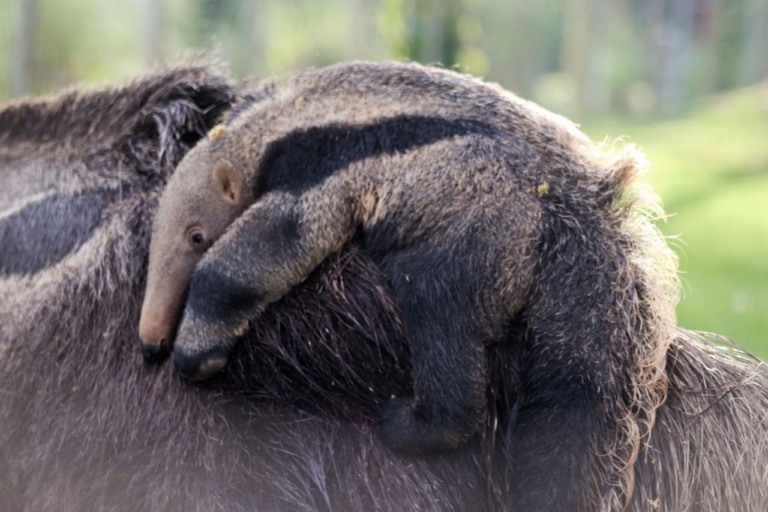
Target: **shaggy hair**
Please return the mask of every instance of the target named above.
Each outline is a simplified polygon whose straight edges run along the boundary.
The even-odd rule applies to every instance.
[[[641,166],[631,149],[612,157],[577,136],[567,140],[562,161],[581,159],[579,169],[553,169],[539,179],[546,228],[540,235],[535,284],[528,307],[509,329],[510,340],[488,351],[490,414],[482,435],[462,451],[429,458],[404,458],[381,446],[375,421],[389,397],[410,392],[409,359],[398,312],[382,272],[353,244],[324,263],[309,279],[269,309],[238,346],[224,375],[197,386],[180,380],[169,366],[150,366],[141,361],[136,330],[144,286],[149,232],[159,190],[180,159],[242,92],[206,68],[184,67],[115,90],[71,93],[41,101],[23,101],[0,110],[0,352],[0,503],[8,511],[57,510],[510,510],[763,511],[768,509],[768,376],[765,366],[738,348],[674,327],[675,261],[653,224],[654,200],[630,185]],[[572,396],[574,388],[596,390],[593,396]],[[522,471],[533,460],[541,471]]]
[[[146,365],[140,356],[136,329],[144,284],[151,221],[161,187],[183,154],[211,127],[238,93],[225,79],[205,68],[187,67],[143,79],[120,89],[91,92],[74,91],[51,99],[22,101],[0,110],[0,178],[7,193],[0,218],[0,235],[4,241],[0,270],[0,508],[7,511],[154,510],[246,511],[261,510],[390,510],[405,506],[423,510],[464,509],[484,499],[477,454],[425,461],[399,458],[380,445],[372,419],[377,400],[407,383],[407,352],[394,308],[378,269],[352,247],[339,255],[282,306],[274,308],[274,323],[267,328],[271,352],[261,353],[262,345],[247,345],[228,375],[200,387],[178,379],[170,366]],[[306,340],[320,352],[305,351],[292,361],[279,344]]]

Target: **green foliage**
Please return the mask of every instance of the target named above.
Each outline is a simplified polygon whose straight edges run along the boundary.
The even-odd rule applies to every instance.
[[[405,0],[382,0],[379,4],[376,20],[379,32],[385,40],[389,48],[391,57],[398,59],[404,59],[408,58],[410,51],[408,43],[406,18],[403,13],[405,4]]]
[[[644,120],[620,118],[585,123],[584,129],[596,139],[626,134],[626,140],[639,146],[649,158],[651,166],[647,179],[662,198],[670,218],[661,228],[680,257],[683,296],[678,308],[678,319],[681,326],[724,334],[768,361],[768,144],[768,84],[742,89],[702,100],[685,118]]]
[[[46,37],[38,39],[38,87],[35,92],[44,92],[45,83],[97,82],[103,82],[106,76],[124,79],[133,74],[143,65],[141,52],[131,51],[131,42],[140,23],[139,14],[133,3],[114,0],[93,3],[85,0],[74,0],[63,2],[52,0],[39,0],[39,30]]]

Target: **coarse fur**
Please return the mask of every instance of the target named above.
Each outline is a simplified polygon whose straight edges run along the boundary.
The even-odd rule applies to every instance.
[[[604,340],[594,355],[604,360],[635,358],[640,363],[590,376],[573,364],[583,308],[613,312],[618,298],[595,284],[570,279],[557,291],[557,278],[592,255],[576,242],[588,242],[595,255],[616,240],[589,239],[588,230],[574,231],[594,219],[578,209],[540,234],[554,261],[540,261],[530,295],[556,293],[541,309],[526,308],[507,328],[508,342],[487,347],[489,416],[479,435],[464,449],[434,458],[400,457],[381,445],[375,430],[376,416],[390,396],[410,393],[410,360],[390,282],[367,254],[350,244],[268,309],[235,348],[225,373],[200,385],[187,385],[165,367],[143,365],[136,349],[136,326],[142,296],[150,225],[157,197],[152,185],[104,209],[99,224],[61,260],[59,248],[49,259],[44,243],[36,246],[40,260],[53,262],[33,273],[6,275],[0,279],[0,506],[4,510],[599,510],[672,511],[766,510],[767,500],[768,378],[764,366],[735,348],[715,346],[703,336],[670,328],[667,338],[645,325],[659,317],[671,318],[675,292],[672,264],[660,235],[650,225],[644,196],[629,201],[625,187],[636,166],[631,152],[593,172],[606,180],[604,207],[629,251],[626,257],[603,261],[644,289],[655,316],[629,301],[618,301],[628,332],[606,331],[595,318],[595,338]],[[561,382],[579,383],[603,377],[608,416],[595,420],[589,398],[562,392]],[[180,127],[169,121],[142,144],[149,170],[167,177],[160,143]],[[554,199],[547,215],[561,214],[595,183],[575,176],[571,197]],[[534,189],[542,201],[557,191],[555,178],[543,175]],[[39,106],[40,127],[30,123],[29,136],[60,117]],[[4,159],[0,176],[6,188],[16,164]],[[44,220],[45,200],[23,218]],[[124,90],[127,95],[141,95],[142,81]],[[161,75],[149,82],[171,85],[174,81]],[[90,154],[90,145],[80,140],[82,155]],[[14,151],[4,139],[0,155]],[[585,438],[589,448],[569,446]],[[164,110],[162,100],[148,110]],[[132,115],[116,125],[132,125]]]
[[[268,344],[236,356],[229,376],[195,388],[180,380],[171,369],[145,365],[139,354],[136,328],[144,285],[150,225],[160,189],[183,154],[211,127],[240,91],[207,67],[185,66],[112,90],[71,92],[43,100],[23,100],[0,109],[0,189],[17,188],[0,215],[0,232],[4,241],[0,290],[0,507],[5,511],[118,511],[393,510],[403,507],[425,510],[464,509],[484,497],[476,453],[447,460],[413,461],[393,456],[377,441],[370,411],[387,395],[403,391],[408,362],[396,313],[377,268],[352,247],[333,259],[326,268],[277,308],[259,339]],[[292,341],[307,340],[324,349],[318,355],[289,346]],[[315,363],[302,368],[296,361],[315,357]],[[345,396],[334,392],[334,376]],[[317,381],[310,392],[302,384]]]
[[[386,274],[401,310],[412,358],[413,397],[396,397],[382,410],[382,437],[393,449],[414,454],[437,453],[460,447],[479,431],[487,416],[486,346],[507,341],[509,326],[525,314],[542,347],[548,343],[573,346],[568,363],[582,375],[580,380],[547,381],[549,389],[591,403],[562,415],[590,413],[599,419],[619,407],[628,429],[644,434],[653,419],[624,413],[633,406],[615,402],[622,393],[643,393],[630,402],[652,415],[664,392],[658,362],[673,333],[674,317],[663,283],[648,287],[642,262],[632,257],[640,232],[628,236],[616,204],[636,168],[630,153],[609,164],[572,124],[498,88],[453,72],[408,64],[348,63],[306,73],[235,113],[215,135],[197,145],[182,161],[161,198],[152,240],[142,336],[151,345],[170,341],[189,283],[189,293],[174,350],[174,364],[186,377],[208,377],[222,368],[238,336],[269,304],[303,281],[321,262],[355,237]],[[631,320],[659,340],[660,351],[644,354]],[[616,445],[592,447],[604,453],[638,449],[616,438]],[[610,344],[595,335],[604,330],[628,339]],[[611,302],[596,304],[581,293],[608,296]],[[632,389],[606,389],[612,382],[623,383],[634,380]],[[663,245],[656,261],[671,257]],[[635,310],[630,320],[623,312],[627,307]],[[606,263],[628,259],[628,265]]]
[[[75,89],[50,98],[24,99],[6,105],[0,112],[0,170],[4,186],[0,190],[0,242],[4,250],[0,254],[0,273],[17,274],[33,273],[64,258],[84,242],[101,220],[103,211],[110,205],[130,197],[137,192],[160,189],[180,159],[234,100],[233,88],[223,77],[213,75],[203,66],[188,66],[125,89],[98,93]]]

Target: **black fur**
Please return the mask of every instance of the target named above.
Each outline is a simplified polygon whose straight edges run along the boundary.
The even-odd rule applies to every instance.
[[[15,274],[33,273],[59,261],[87,240],[100,222],[104,211],[110,204],[124,195],[130,195],[130,191],[121,187],[115,190],[105,189],[89,190],[79,194],[71,195],[54,194],[32,202],[14,213],[0,219],[0,245],[4,248],[0,254],[0,273]],[[47,217],[53,222],[40,222]],[[39,247],[45,247],[45,251],[40,251]]]
[[[354,162],[383,155],[401,153],[445,139],[472,134],[492,135],[491,127],[471,119],[450,119],[413,115],[396,117],[361,126],[347,125],[330,125],[297,130],[276,141],[270,143],[264,151],[260,166],[256,173],[255,198],[267,191],[284,191],[299,194],[320,183],[339,170],[346,168]]]
[[[197,271],[192,279],[187,306],[190,313],[209,321],[214,321],[252,309],[262,298],[251,289],[243,286],[227,277],[208,267],[202,266]]]

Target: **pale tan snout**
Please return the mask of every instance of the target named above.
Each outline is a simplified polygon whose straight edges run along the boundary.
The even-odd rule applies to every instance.
[[[188,285],[193,266],[187,264],[178,266],[183,260],[175,260],[176,267],[170,266],[162,261],[153,262],[150,255],[150,265],[144,299],[139,322],[139,336],[141,340],[141,349],[146,361],[158,362],[163,360],[170,354],[186,299]],[[153,248],[149,249],[151,256]]]
[[[172,331],[166,323],[154,315],[142,313],[139,328],[139,336],[141,340],[141,349],[145,360],[152,362],[157,362],[165,359],[170,353],[172,338]]]
[[[169,297],[164,300],[158,300],[157,294],[148,294],[145,298],[142,308],[139,326],[139,336],[141,340],[141,349],[145,360],[152,362],[158,362],[163,360],[170,354],[180,314],[180,307],[175,307],[179,300],[173,300]]]

